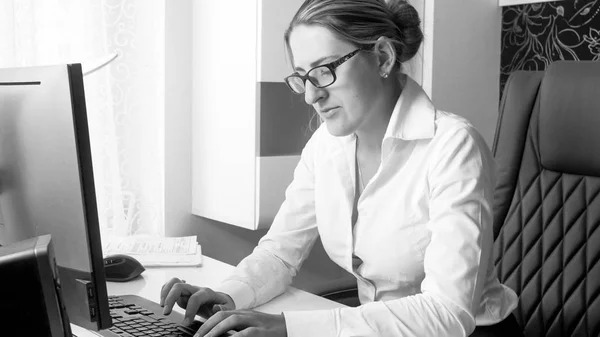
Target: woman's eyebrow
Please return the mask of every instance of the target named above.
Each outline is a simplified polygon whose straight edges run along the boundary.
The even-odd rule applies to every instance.
[[[325,56],[318,59],[310,64],[311,69],[312,68],[315,67],[320,64],[324,61],[328,59],[335,58],[339,56],[337,55],[328,55],[330,56]],[[294,70],[297,71],[306,71],[301,67],[295,67]]]

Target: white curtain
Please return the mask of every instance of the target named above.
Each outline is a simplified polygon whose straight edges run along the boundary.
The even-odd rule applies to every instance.
[[[84,77],[98,210],[102,234],[124,236],[136,234],[164,235],[164,9],[164,0],[0,0],[0,67],[13,67],[76,63],[81,63],[85,71],[113,53],[120,55],[107,66]]]

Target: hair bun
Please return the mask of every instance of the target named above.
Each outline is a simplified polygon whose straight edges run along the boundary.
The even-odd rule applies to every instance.
[[[386,3],[390,11],[393,20],[396,24],[401,32],[402,40],[405,46],[400,61],[403,62],[410,60],[418,51],[423,39],[423,34],[420,26],[421,22],[417,11],[407,0],[387,0]]]

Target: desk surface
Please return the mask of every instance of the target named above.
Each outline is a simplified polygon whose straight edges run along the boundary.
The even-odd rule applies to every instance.
[[[107,282],[108,295],[138,295],[158,303],[160,299],[160,290],[163,284],[173,277],[184,279],[188,283],[200,286],[213,287],[219,285],[222,281],[233,270],[233,266],[211,258],[203,256],[203,263],[201,267],[147,268],[140,277],[133,281],[123,283]],[[292,287],[288,291],[267,303],[254,309],[263,312],[277,314],[283,311],[298,310],[309,310],[328,309],[344,307],[344,305]],[[99,336],[93,333],[86,334],[79,327],[74,327],[74,332],[78,337]],[[184,313],[183,309],[175,305],[173,310]]]

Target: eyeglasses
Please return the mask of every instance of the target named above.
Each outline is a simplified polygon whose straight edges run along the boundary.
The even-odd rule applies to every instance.
[[[296,94],[303,94],[307,90],[305,85],[307,79],[309,81],[317,88],[324,88],[333,84],[337,78],[335,73],[335,69],[358,53],[358,52],[367,49],[362,47],[330,63],[318,66],[311,69],[305,75],[301,75],[296,72],[284,79],[289,88]]]

